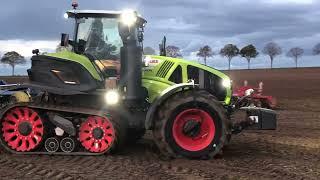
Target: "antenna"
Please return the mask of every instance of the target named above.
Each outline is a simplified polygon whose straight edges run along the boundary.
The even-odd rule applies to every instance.
[[[75,11],[79,5],[77,1],[78,0],[73,0],[72,2],[72,6]]]

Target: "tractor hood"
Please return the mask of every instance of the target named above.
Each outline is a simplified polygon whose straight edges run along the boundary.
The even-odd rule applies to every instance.
[[[229,104],[231,99],[232,92],[231,87],[231,81],[229,77],[225,74],[218,70],[211,67],[200,64],[199,63],[182,59],[168,57],[162,56],[150,56],[148,55],[144,57],[143,78],[143,84],[149,91],[150,99],[151,101],[161,94],[165,89],[177,83],[186,83],[191,79],[195,80],[195,83],[199,84],[205,88],[212,88],[211,90],[214,92],[220,101],[224,101],[225,104]],[[205,80],[200,82],[200,71],[203,72]],[[196,70],[196,77],[193,75]],[[188,70],[193,69],[193,72]]]
[[[96,80],[101,81],[103,80],[92,63],[86,56],[77,54],[73,52],[66,50],[65,50],[55,53],[50,53],[45,55],[57,58],[63,59],[81,64]]]

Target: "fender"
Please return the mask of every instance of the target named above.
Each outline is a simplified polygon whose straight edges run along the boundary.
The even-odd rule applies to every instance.
[[[177,84],[173,86],[171,86],[164,90],[155,100],[152,104],[148,111],[146,116],[145,127],[147,130],[151,130],[153,128],[154,122],[154,116],[157,110],[162,104],[163,102],[176,93],[180,90],[189,89],[198,89],[199,87],[199,85],[198,84],[194,84],[194,82],[190,82],[192,83],[185,83]]]

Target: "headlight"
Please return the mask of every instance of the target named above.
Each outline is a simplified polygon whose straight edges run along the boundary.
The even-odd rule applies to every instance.
[[[105,100],[108,105],[114,105],[118,103],[120,99],[120,97],[119,93],[115,90],[110,90],[106,92],[105,96]]]
[[[229,79],[223,79],[222,84],[222,86],[226,88],[230,88],[231,86],[231,80]]]
[[[64,18],[67,19],[69,18],[68,13],[64,13]]]
[[[120,17],[122,23],[128,26],[131,26],[136,23],[137,19],[137,13],[135,11],[131,10],[126,10],[122,11],[122,13]]]

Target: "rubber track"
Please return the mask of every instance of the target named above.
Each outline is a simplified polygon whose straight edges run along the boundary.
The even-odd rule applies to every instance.
[[[3,115],[9,110],[15,107],[28,107],[34,109],[49,111],[64,112],[80,114],[88,115],[101,116],[109,116],[111,115],[107,113],[103,113],[103,111],[99,110],[84,108],[80,107],[58,106],[49,105],[45,104],[23,103],[17,103],[8,106],[1,111],[0,115],[0,119],[2,119]],[[0,145],[3,150],[9,152],[13,154],[26,155],[37,155],[35,154],[42,155],[91,155],[89,156],[95,155],[93,156],[105,154],[106,152],[99,153],[81,152],[74,152],[70,153],[58,152],[53,153],[45,152],[21,152],[13,151],[3,143],[1,138],[0,141]],[[122,130],[120,128],[121,124],[114,121],[112,121],[115,129],[118,133],[119,132]],[[118,137],[119,133],[116,135],[114,143],[115,142],[119,141],[118,140],[123,138],[122,135]],[[116,145],[117,147],[122,145],[123,144],[119,145]],[[109,150],[114,152],[114,149]]]

